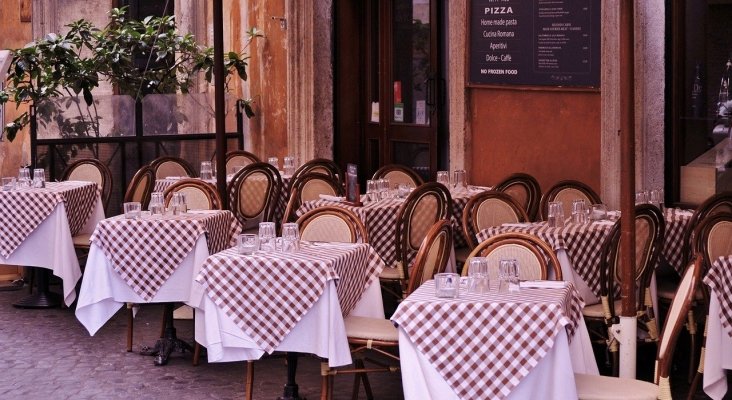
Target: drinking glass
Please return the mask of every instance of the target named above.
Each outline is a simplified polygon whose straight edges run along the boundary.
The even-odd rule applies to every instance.
[[[453,173],[453,188],[458,190],[462,189],[466,189],[467,185],[466,171],[464,170],[455,170]]]
[[[482,294],[487,293],[489,289],[488,262],[487,258],[483,257],[473,257],[469,263],[469,290],[471,293]]]
[[[549,227],[560,227],[560,228],[564,226],[564,211],[562,202],[558,201],[553,202],[549,202],[548,208],[547,223]]]
[[[124,210],[124,215],[126,219],[139,219],[141,212],[141,202],[127,202],[123,204]]]
[[[44,188],[45,186],[45,170],[42,168],[37,168],[33,170],[33,177],[32,186],[35,188]]]
[[[19,169],[18,179],[17,182],[17,186],[22,188],[26,188],[31,186],[30,170],[26,167],[23,167]]]
[[[635,203],[636,205],[648,203],[648,192],[646,191],[640,191],[635,193]]]
[[[607,215],[607,209],[605,205],[603,204],[594,204],[591,206],[590,219],[594,221],[598,221],[606,219]]]
[[[443,298],[457,298],[459,294],[460,276],[456,273],[440,273],[435,275],[434,279],[435,281],[435,293],[436,297]]]
[[[279,170],[279,162],[278,157],[269,157],[268,159],[268,163],[272,165],[274,168]]]
[[[572,222],[576,224],[585,224],[587,221],[587,209],[586,204],[584,199],[575,199],[572,203]]]
[[[274,251],[276,248],[275,242],[276,238],[275,229],[275,222],[261,222],[259,225],[259,238],[260,246],[261,250],[266,251]]]
[[[295,171],[295,166],[294,157],[290,156],[285,156],[283,162],[283,171],[285,176],[292,176]]]
[[[663,194],[663,189],[654,189],[649,192],[649,203],[654,205],[660,209],[661,208],[664,201]]]
[[[284,223],[282,230],[282,252],[293,252],[300,249],[299,243],[300,239],[299,228],[297,223]]]
[[[14,177],[3,177],[2,180],[2,190],[5,191],[11,191],[15,189],[16,185],[16,178]]]
[[[449,171],[438,171],[436,180],[437,182],[442,184],[449,188],[450,186],[450,180]]]
[[[406,199],[410,193],[413,189],[413,185],[410,183],[400,183],[398,186],[398,197],[401,199]]]
[[[200,173],[200,178],[203,180],[208,181],[213,179],[213,174],[212,165],[210,161],[203,161],[201,162]]]
[[[148,208],[152,216],[160,215],[164,214],[164,198],[162,192],[153,192],[151,196],[150,202]]]
[[[387,199],[391,197],[390,194],[390,182],[388,179],[384,178],[383,179],[379,179],[379,183],[380,187],[379,189],[380,197],[383,199]]]
[[[499,292],[514,292],[519,291],[518,262],[514,259],[503,259],[499,261]]]
[[[237,240],[237,250],[239,254],[250,255],[255,251],[259,250],[259,237],[255,234],[239,234]]]
[[[187,206],[185,196],[182,192],[173,192],[170,205],[171,206],[173,215],[178,215],[182,213],[187,213]]]
[[[373,180],[367,180],[366,189],[367,201],[374,201],[378,200],[378,192],[377,181]]]

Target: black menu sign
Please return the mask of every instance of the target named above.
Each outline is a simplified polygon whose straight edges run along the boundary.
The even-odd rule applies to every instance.
[[[469,25],[469,83],[474,84],[502,84],[599,87],[600,69],[600,0],[472,0],[470,4]]]

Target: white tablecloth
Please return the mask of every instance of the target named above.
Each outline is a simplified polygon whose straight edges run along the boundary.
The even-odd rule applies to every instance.
[[[92,243],[87,262],[76,311],[76,317],[93,336],[126,302],[141,303],[148,303],[134,292],[113,268],[111,264],[99,247]],[[193,251],[188,254],[175,271],[152,299],[149,303],[175,302],[187,302],[190,298],[192,281],[209,254],[205,235],[200,235]]]
[[[0,264],[39,267],[51,269],[55,275],[63,280],[63,296],[65,305],[71,305],[76,298],[75,285],[82,275],[74,247],[64,202],[60,202],[49,216],[39,225],[7,259],[0,256]],[[97,197],[94,209],[84,225],[78,234],[89,234],[93,232],[97,223],[104,218],[104,208],[100,197]]]
[[[278,346],[276,351],[289,351],[316,354],[320,357],[327,358],[331,367],[346,365],[352,362],[340,306],[336,291],[335,280],[330,280],[324,293]],[[221,362],[261,359],[264,352],[225,312],[218,308],[198,283],[194,282],[193,293],[189,305],[195,307],[195,335],[196,341],[207,348],[208,362]],[[384,318],[384,312],[379,284],[370,284],[350,315]]]
[[[573,373],[599,374],[585,322],[581,320],[573,340],[569,344],[565,329],[560,329],[552,349],[511,392],[507,399],[556,399],[560,400],[577,398]],[[417,400],[430,399],[449,400],[458,398],[448,384],[426,358],[420,353],[400,327],[399,329],[399,347],[403,389],[406,400]]]
[[[727,370],[732,369],[732,339],[722,326],[720,316],[720,304],[716,292],[712,291],[710,297],[708,328],[706,343],[706,350],[704,364],[703,387],[705,393],[715,400],[723,398],[727,392]]]

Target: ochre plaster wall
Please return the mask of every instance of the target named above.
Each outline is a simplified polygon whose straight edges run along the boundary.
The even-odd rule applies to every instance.
[[[477,184],[495,184],[504,177],[515,172],[525,172],[537,178],[543,191],[562,179],[575,179],[586,183],[600,194],[600,140],[600,92],[594,92],[494,89],[490,88],[470,88],[470,103],[469,122],[472,134],[472,165],[471,180]]]

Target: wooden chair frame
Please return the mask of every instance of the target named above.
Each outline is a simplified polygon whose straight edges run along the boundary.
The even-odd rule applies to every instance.
[[[131,179],[126,189],[123,202],[128,202],[135,201],[134,196],[138,188],[142,183],[144,178],[149,179],[143,190],[142,197],[140,201],[142,209],[147,209],[148,207],[152,192],[154,188],[155,178],[154,170],[149,166],[145,165],[140,168]]]
[[[533,176],[523,173],[515,173],[505,178],[495,186],[494,190],[502,192],[507,192],[510,187],[521,186],[526,193],[527,200],[525,204],[519,203],[524,209],[530,221],[536,221],[538,216],[538,212],[542,195],[541,188],[538,182]]]
[[[201,190],[209,199],[212,210],[222,210],[222,202],[218,193],[212,185],[198,179],[194,179],[182,179],[169,186],[164,192],[164,199],[166,206],[169,204],[173,193],[185,188],[193,188]]]
[[[244,226],[248,220],[261,217],[261,221],[273,221],[276,206],[283,183],[279,171],[273,166],[267,163],[261,162],[255,162],[244,167],[235,174],[227,186],[227,193],[229,197],[230,208],[236,217]],[[246,215],[240,206],[242,185],[246,183],[248,178],[255,174],[262,174],[267,180],[264,202],[256,213],[252,215]]]
[[[484,256],[499,247],[510,244],[519,245],[528,248],[536,257],[540,264],[541,275],[540,279],[544,280],[548,279],[548,273],[551,267],[555,280],[559,281],[563,280],[561,266],[554,250],[543,240],[538,237],[531,234],[519,232],[508,232],[493,236],[478,244],[468,256],[462,271],[463,276],[469,275],[469,260],[474,257],[480,256]]]
[[[324,215],[330,215],[343,219],[350,228],[351,236],[351,242],[356,243],[360,241],[362,243],[368,243],[368,233],[361,219],[353,212],[344,208],[333,206],[324,206],[309,211],[298,218],[296,222],[300,228],[301,235],[305,231],[310,224],[312,222],[318,217]]]
[[[476,215],[480,205],[489,200],[498,200],[503,202],[510,207],[517,217],[515,222],[528,222],[529,218],[525,211],[519,203],[509,195],[503,192],[495,191],[485,191],[472,196],[464,208],[462,216],[462,229],[465,237],[468,243],[468,247],[472,249],[478,244],[476,238],[477,233],[485,227],[478,226]]]
[[[294,182],[302,176],[309,173],[314,172],[328,175],[335,179],[340,185],[343,182],[344,176],[339,166],[332,160],[321,158],[315,158],[301,165],[292,175],[292,182]]]
[[[602,201],[598,194],[590,187],[582,182],[574,180],[564,180],[557,183],[548,190],[541,198],[540,207],[541,219],[545,220],[548,214],[548,203],[554,201],[558,194],[563,191],[569,189],[578,191],[591,202],[587,205],[602,203]]]
[[[695,231],[703,220],[709,216],[724,212],[732,212],[732,191],[727,191],[713,195],[700,204],[694,211],[683,234],[682,260],[687,266],[694,251],[695,236]]]
[[[254,154],[250,152],[243,150],[231,150],[226,153],[225,158],[226,162],[225,163],[227,169],[227,173],[229,173],[230,163],[234,160],[238,158],[244,158],[249,160],[249,164],[259,163],[262,162],[261,159]],[[213,161],[215,158],[215,152],[212,159]]]
[[[374,173],[372,179],[381,179],[385,177],[392,172],[398,172],[403,174],[409,177],[412,181],[413,187],[418,187],[424,183],[423,179],[412,169],[406,166],[397,164],[389,164],[381,167]]]
[[[163,164],[168,163],[175,163],[181,166],[182,168],[187,174],[189,178],[195,177],[196,173],[190,163],[183,159],[178,157],[168,156],[163,156],[155,159],[148,164],[154,169],[156,179],[161,179],[166,177],[158,176],[158,170]]]
[[[76,169],[86,165],[90,165],[99,170],[102,178],[101,196],[104,207],[106,209],[110,200],[113,180],[112,175],[108,167],[98,160],[91,158],[85,158],[76,161],[66,167],[62,175],[62,180],[69,180],[69,178]]]
[[[296,177],[291,180],[290,194],[283,218],[283,223],[294,221],[295,217],[295,213],[300,206],[302,202],[301,200],[304,187],[312,180],[320,180],[327,183],[333,190],[337,196],[343,196],[343,186],[336,179],[329,175],[316,172],[309,172]]]

